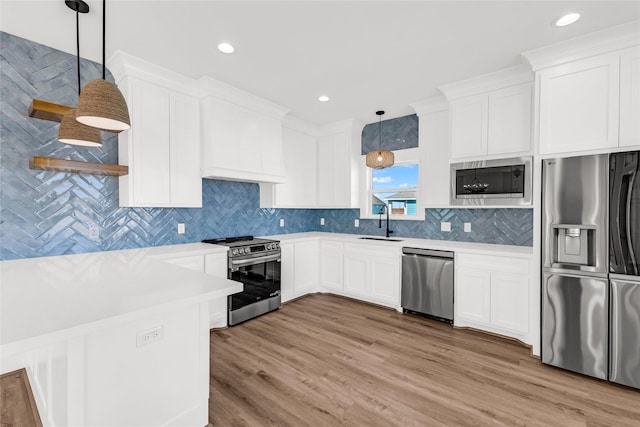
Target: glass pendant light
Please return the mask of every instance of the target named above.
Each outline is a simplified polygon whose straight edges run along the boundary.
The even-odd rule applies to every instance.
[[[366,166],[372,168],[379,169],[383,169],[394,165],[394,153],[390,151],[386,150],[382,150],[381,135],[381,116],[386,113],[383,111],[376,111],[376,113],[379,117],[379,149],[370,152],[366,154]]]
[[[127,105],[124,97],[116,85],[105,80],[105,54],[106,0],[103,0],[103,14],[102,75],[102,79],[95,79],[86,84],[81,93],[78,103],[78,107],[76,113],[76,120],[86,125],[105,130],[116,131],[126,130],[130,128],[130,119]]]
[[[102,146],[102,140],[100,130],[83,124],[76,120],[76,109],[70,109],[62,118],[59,129],[58,140],[64,143],[75,145],[95,147]],[[68,7],[76,12],[77,65],[78,83],[78,95],[81,91],[80,58],[79,29],[79,13],[89,13],[89,8],[88,4],[81,0],[66,0],[65,3]]]

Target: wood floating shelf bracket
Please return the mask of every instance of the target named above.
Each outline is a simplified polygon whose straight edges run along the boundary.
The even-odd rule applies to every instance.
[[[71,107],[37,99],[33,99],[29,109],[29,117],[52,121],[56,122],[60,122],[65,113],[74,108]],[[107,130],[101,129],[104,131],[114,133],[119,133],[122,131]]]
[[[107,164],[78,161],[35,156],[30,160],[29,165],[30,169],[39,169],[51,171],[55,171],[75,173],[79,173],[110,176],[120,176],[128,174],[128,166],[112,164]]]

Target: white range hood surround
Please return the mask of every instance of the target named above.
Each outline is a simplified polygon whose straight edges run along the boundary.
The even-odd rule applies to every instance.
[[[282,122],[289,110],[261,98],[209,77],[205,76],[198,81],[200,96],[200,111],[202,158],[202,178],[209,178],[268,183],[281,183],[286,182],[283,163]]]

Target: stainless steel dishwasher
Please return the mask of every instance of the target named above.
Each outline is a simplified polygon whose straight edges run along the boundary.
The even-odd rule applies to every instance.
[[[401,302],[404,311],[414,312],[428,315],[447,322],[452,323],[453,319],[453,310],[454,296],[453,292],[454,280],[454,252],[404,247],[402,259],[402,279]]]

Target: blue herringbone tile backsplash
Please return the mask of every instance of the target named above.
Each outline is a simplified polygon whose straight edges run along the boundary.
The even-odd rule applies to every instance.
[[[208,238],[246,234],[261,235],[316,231],[369,234],[381,234],[377,220],[361,220],[359,228],[353,227],[353,220],[359,217],[357,209],[259,209],[259,186],[255,184],[209,180],[203,180],[203,209],[119,208],[117,178],[30,170],[27,163],[34,155],[106,163],[117,163],[117,136],[103,132],[104,145],[100,148],[87,148],[62,144],[57,141],[58,123],[28,118],[28,108],[33,98],[74,106],[77,101],[75,56],[0,31],[0,139],[0,256],[1,260],[195,242]],[[397,236],[525,245],[532,245],[532,209],[427,209],[425,221],[393,221],[392,226]],[[83,84],[101,76],[101,65],[83,59],[82,66]],[[440,233],[440,219],[451,221],[453,233]],[[474,231],[470,234],[461,232],[463,222],[471,222]],[[90,239],[89,227],[98,227],[100,238]],[[176,231],[178,223],[186,223],[186,234],[178,235]],[[321,216],[325,218],[326,226],[319,226]],[[281,218],[285,219],[285,227],[278,226]]]

